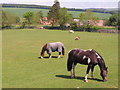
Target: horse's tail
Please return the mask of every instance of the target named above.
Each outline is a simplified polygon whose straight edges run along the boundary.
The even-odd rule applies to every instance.
[[[71,71],[73,63],[74,63],[74,59],[73,61],[72,56],[69,52],[68,56],[67,65],[67,70],[70,71]]]
[[[65,53],[65,50],[63,46],[62,47],[62,55],[66,54]]]
[[[63,46],[62,47],[62,55],[65,55],[65,50]]]

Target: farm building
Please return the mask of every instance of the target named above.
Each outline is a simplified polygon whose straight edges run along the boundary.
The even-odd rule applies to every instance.
[[[104,26],[105,20],[99,20],[96,22],[97,23],[93,25],[95,26]],[[78,26],[79,26],[83,25],[82,21],[81,23],[79,19],[74,19],[74,22],[76,22]],[[88,21],[91,23],[92,23],[92,21]]]
[[[42,17],[44,18],[40,19],[40,23],[44,25],[50,25],[51,23],[52,22],[47,20],[49,19],[46,17]],[[96,22],[97,23],[93,25],[97,26],[104,26],[105,20],[99,20]],[[74,22],[76,22],[78,26],[84,25],[82,23],[82,21],[81,23],[79,19],[74,19]],[[90,20],[90,22],[91,22],[91,21]]]
[[[44,18],[40,19],[40,23],[44,25],[50,25],[51,24],[50,20],[49,22],[47,17],[42,17]]]

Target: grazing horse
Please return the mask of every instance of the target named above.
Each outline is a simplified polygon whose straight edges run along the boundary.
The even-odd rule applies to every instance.
[[[107,76],[108,72],[107,68],[103,59],[100,55],[101,54],[98,54],[95,50],[91,49],[87,50],[76,49],[70,50],[68,54],[67,66],[67,70],[70,71],[71,71],[71,78],[74,78],[75,76],[75,67],[77,64],[78,63],[86,65],[88,65],[86,73],[85,80],[83,81],[88,82],[87,78],[88,76],[88,75],[90,68],[92,72],[91,71],[91,76],[93,80],[94,78],[93,74],[94,68],[94,66],[99,65],[101,71],[100,75],[102,76],[103,80],[103,81],[107,81]],[[73,72],[72,70],[73,68]]]
[[[58,58],[60,58],[61,52],[63,56],[64,54],[64,44],[60,42],[55,42],[53,43],[48,43],[43,46],[41,53],[41,58],[45,57],[44,56],[44,53],[46,50],[48,55],[49,53],[49,58],[51,58],[51,52],[55,52],[55,51],[59,52]]]

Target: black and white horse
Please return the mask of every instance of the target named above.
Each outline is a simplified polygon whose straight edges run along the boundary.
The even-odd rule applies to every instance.
[[[61,54],[61,52],[63,56],[65,51],[64,50],[64,44],[60,42],[55,42],[53,43],[48,43],[43,46],[41,53],[41,58],[44,58],[44,53],[46,50],[48,55],[49,53],[49,58],[51,58],[51,52],[55,52],[55,51],[59,52],[58,58],[60,58]]]
[[[103,81],[107,81],[107,76],[108,72],[107,68],[103,59],[100,55],[101,54],[98,54],[95,50],[91,49],[87,50],[75,49],[71,50],[70,50],[68,54],[67,66],[67,70],[70,71],[71,71],[71,78],[74,78],[75,76],[75,67],[77,64],[78,63],[86,65],[88,65],[85,78],[85,82],[88,82],[87,78],[88,76],[89,71],[91,68],[91,76],[94,80],[93,72],[94,70],[94,66],[99,65],[101,71],[100,75],[102,76],[103,80]]]

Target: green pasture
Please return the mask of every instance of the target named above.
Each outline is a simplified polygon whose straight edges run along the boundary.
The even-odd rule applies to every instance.
[[[35,12],[42,11],[43,15],[46,17],[49,11],[48,9],[37,9],[23,8],[2,8],[2,10],[10,12],[17,16],[22,17],[24,13],[28,12],[29,11]],[[110,17],[111,15],[112,14],[98,13],[94,13],[94,15],[100,19],[106,19]],[[79,18],[80,13],[84,13],[85,12],[75,11],[68,11],[68,13],[72,14],[74,18]]]
[[[2,33],[2,83],[2,87],[5,88],[78,88],[76,87],[83,88],[117,88],[118,86],[118,35],[116,34],[97,33],[81,32],[76,32],[73,34],[71,34],[67,31],[52,30],[24,29],[17,29],[15,30],[3,30]],[[89,72],[89,82],[87,83],[83,82],[86,71],[87,66],[78,64],[76,67],[76,79],[70,79],[70,72],[67,71],[66,62],[67,64],[67,55],[69,50],[74,49],[74,48],[87,49],[93,49],[100,53],[101,55],[104,59],[109,71],[108,76],[108,81],[106,82],[102,82],[102,77],[101,79],[100,73],[99,66],[95,67],[94,76],[96,79],[91,81]],[[65,46],[65,56],[63,56],[59,59],[55,58],[47,59],[49,58],[40,59],[40,53],[42,46],[49,42],[63,42]],[[52,53],[53,57],[58,55],[57,51]],[[76,36],[80,36],[80,40],[74,40]],[[46,53],[45,56],[49,56]]]
[[[23,14],[29,11],[33,12],[37,12],[42,11],[43,15],[46,17],[48,12],[50,11],[47,9],[37,9],[23,8],[2,8],[2,10],[9,12],[10,12],[15,15],[21,17],[23,17]]]
[[[94,15],[100,19],[108,19],[111,15],[112,14],[99,13],[94,13]],[[74,18],[79,18],[80,14],[80,13],[84,13],[85,12],[75,11],[68,11],[68,13],[72,14]]]

